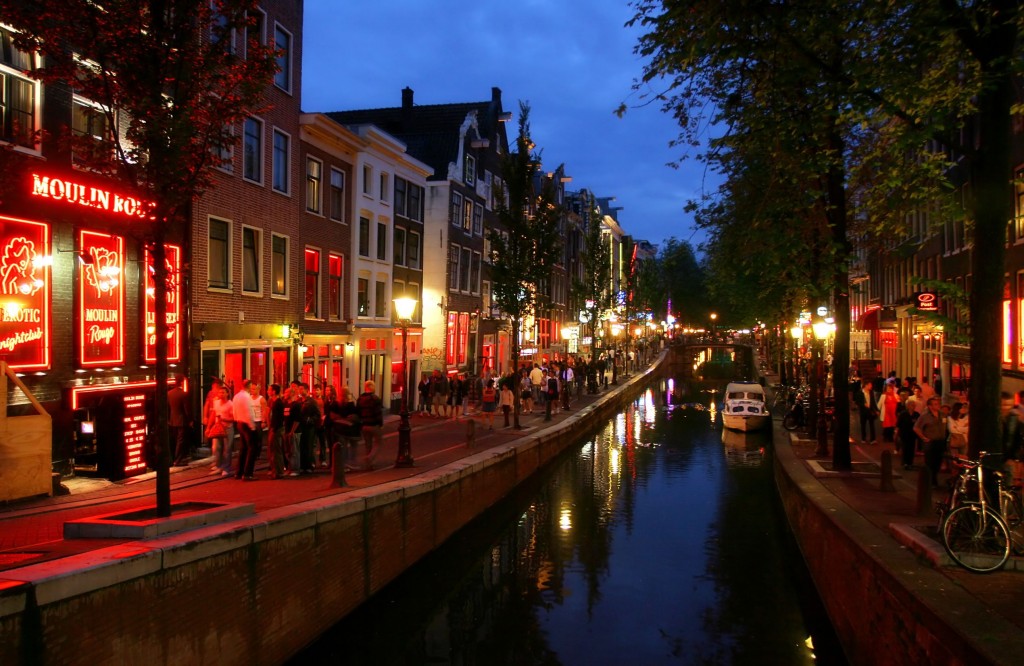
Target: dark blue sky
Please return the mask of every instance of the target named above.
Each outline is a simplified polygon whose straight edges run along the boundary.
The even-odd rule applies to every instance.
[[[630,84],[642,74],[642,61],[632,53],[639,31],[623,27],[632,14],[626,0],[521,0],[517,2],[438,0],[382,0],[366,3],[331,0],[305,0],[302,110],[319,111],[400,106],[402,87],[412,87],[417,105],[488,100],[492,86],[501,88],[504,108],[517,113],[519,100],[531,103],[531,135],[542,152],[546,170],[563,163],[573,179],[570,189],[590,188],[598,196],[616,196],[621,224],[629,234],[658,243],[671,236],[697,243],[690,216],[682,210],[687,200],[712,187],[701,165],[690,158],[677,170],[666,165],[682,156],[682,149],[667,146],[679,131],[673,119],[654,106],[631,109],[622,120],[612,112],[622,101],[636,101]],[[510,124],[510,140],[515,139],[516,121]]]

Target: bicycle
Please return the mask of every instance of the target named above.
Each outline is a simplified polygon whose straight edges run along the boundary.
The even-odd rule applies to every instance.
[[[985,483],[985,470],[980,460],[976,461],[957,457],[953,460],[962,470],[951,486],[951,494],[944,509],[940,532],[945,550],[958,565],[977,573],[989,573],[1002,568],[1009,557],[1013,544],[1010,528],[998,510],[989,505]],[[1011,495],[1004,499],[1000,473],[995,472],[1001,507],[1005,503],[1007,511],[1020,510],[1019,504],[1015,504]],[[1016,523],[1019,530],[1020,523],[1018,511]],[[981,452],[980,457],[984,458],[988,454]]]

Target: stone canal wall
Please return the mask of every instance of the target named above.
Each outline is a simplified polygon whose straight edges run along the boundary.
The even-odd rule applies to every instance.
[[[272,664],[284,661],[362,603],[614,413],[646,386],[651,370],[552,427],[505,446],[491,448],[424,475],[263,512],[244,519],[154,539],[132,542],[7,572],[22,582],[0,589],[0,664]]]
[[[788,444],[790,435],[776,420],[775,433],[774,474],[784,510],[819,595],[851,664],[891,664],[968,665],[1020,663],[1021,654],[1003,654],[999,647],[1011,644],[1004,639],[1017,630],[952,581],[898,543],[892,536],[857,513],[814,478],[804,461],[796,457]]]

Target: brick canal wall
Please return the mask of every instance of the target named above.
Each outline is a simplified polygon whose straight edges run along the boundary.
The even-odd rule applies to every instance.
[[[279,508],[227,524],[121,545],[7,572],[7,578],[23,580],[0,590],[0,664],[273,664],[282,662],[326,630],[496,502],[617,411],[645,387],[649,374],[636,376],[622,389],[575,413],[556,426],[511,445],[492,448],[418,477]]]
[[[776,443],[774,461],[775,479],[787,518],[824,606],[851,664],[928,664],[932,666],[998,664],[1020,664],[1018,648],[1006,649],[1020,641],[1020,631],[930,565],[896,542],[893,537],[850,508],[814,478],[803,460],[796,458],[788,444],[788,435],[777,422],[774,435]]]

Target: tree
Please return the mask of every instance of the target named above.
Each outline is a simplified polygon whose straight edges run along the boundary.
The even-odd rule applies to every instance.
[[[573,281],[573,288],[576,300],[582,304],[588,316],[592,340],[596,341],[600,314],[610,306],[612,296],[609,288],[611,268],[609,258],[609,251],[602,238],[602,214],[591,198],[588,202],[590,213],[586,216],[582,251],[583,279]]]
[[[157,454],[157,514],[162,517],[171,515],[170,495],[167,388],[168,364],[166,297],[169,277],[165,261],[165,239],[170,228],[188,230],[192,202],[213,183],[209,168],[223,163],[220,156],[237,142],[232,128],[264,107],[263,94],[276,72],[276,50],[263,44],[256,32],[259,3],[255,0],[103,0],[14,0],[5,8],[4,21],[17,27],[19,44],[41,55],[41,65],[31,73],[46,85],[63,87],[95,103],[105,117],[107,132],[99,139],[75,137],[70,131],[62,139],[94,172],[115,178],[155,203],[149,227],[138,233],[153,257],[156,311],[155,423],[153,436]],[[242,54],[235,49],[236,40],[244,46]]]
[[[807,2],[754,5],[744,2],[660,2],[640,0],[635,21],[651,28],[636,50],[652,58],[642,82],[664,81],[670,90],[658,96],[683,125],[681,143],[693,144],[709,122],[728,132],[705,158],[714,163],[718,151],[748,136],[759,136],[769,155],[808,160],[807,168],[797,170],[804,187],[816,192],[830,241],[825,281],[831,285],[837,321],[836,398],[843,405],[849,325],[847,270],[851,247],[849,232],[855,219],[882,220],[887,216],[878,209],[852,209],[849,186],[870,181],[890,195],[905,188],[908,156],[926,156],[932,175],[950,172],[958,159],[967,175],[966,217],[974,223],[970,317],[972,332],[972,443],[995,441],[998,424],[1000,322],[1005,230],[1012,201],[1010,119],[1014,109],[1013,83],[1020,70],[1018,3],[1008,0],[971,3]],[[866,145],[877,151],[874,160],[853,160]],[[847,431],[836,428],[835,448],[846,447]],[[760,111],[769,109],[768,124],[760,122]],[[864,165],[872,168],[871,178],[862,178]],[[865,196],[858,203],[870,204],[872,196]]]
[[[550,278],[552,268],[562,255],[558,229],[562,211],[556,200],[553,183],[540,174],[540,153],[533,153],[535,146],[530,136],[529,105],[521,101],[517,150],[504,157],[501,165],[502,191],[496,207],[498,226],[488,231],[491,247],[492,300],[511,324],[511,354],[513,371],[517,371],[520,354],[520,331],[524,319],[535,313],[541,300],[540,285]],[[520,428],[518,400],[514,403],[515,428]]]

